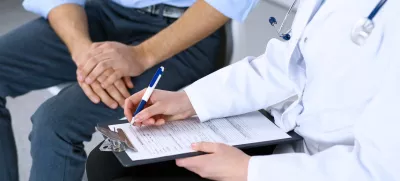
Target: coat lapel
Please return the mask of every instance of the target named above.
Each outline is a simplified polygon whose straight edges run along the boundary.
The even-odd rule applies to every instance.
[[[290,56],[289,55],[286,61],[287,61],[287,65],[289,68],[289,63],[292,56],[293,52],[297,45],[304,30],[311,18],[314,13],[319,6],[322,1],[323,0],[301,0],[299,7],[298,5],[298,10],[294,19],[292,26],[292,36],[289,42],[288,52]]]

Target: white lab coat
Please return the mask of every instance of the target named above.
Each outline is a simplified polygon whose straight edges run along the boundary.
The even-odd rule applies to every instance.
[[[328,0],[320,7],[321,0],[303,0],[299,6],[292,28],[292,39],[286,43],[275,39],[270,40],[264,54],[258,57],[249,57],[214,73],[196,82],[185,89],[196,112],[201,121],[206,121],[212,118],[222,117],[241,114],[266,108],[275,118],[276,124],[285,131],[294,130],[304,138],[303,142],[294,146],[279,147],[280,152],[300,151],[304,153],[279,154],[251,158],[248,170],[248,181],[278,180],[282,181],[291,180],[361,180],[400,180],[400,143],[395,131],[400,125],[399,116],[386,112],[388,106],[392,111],[394,106],[390,101],[397,100],[399,96],[395,94],[390,95],[382,92],[394,93],[387,87],[400,84],[393,72],[397,73],[393,62],[400,62],[398,56],[400,37],[400,21],[396,18],[400,17],[397,9],[400,5],[399,1],[389,1],[374,19],[375,29],[364,46],[358,46],[351,41],[350,34],[354,24],[361,18],[368,16],[379,0]],[[376,98],[378,93],[385,98]],[[388,77],[397,84],[388,81]],[[389,76],[390,71],[393,75]]]

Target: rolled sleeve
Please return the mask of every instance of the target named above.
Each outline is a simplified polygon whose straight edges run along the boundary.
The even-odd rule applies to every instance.
[[[45,18],[47,18],[50,11],[54,8],[61,5],[66,4],[77,4],[83,6],[85,2],[85,0],[24,0],[23,3],[23,7],[28,11],[32,12],[41,16]]]
[[[246,18],[251,10],[255,7],[259,0],[205,0],[205,1],[226,16],[233,19],[237,21],[243,22]]]

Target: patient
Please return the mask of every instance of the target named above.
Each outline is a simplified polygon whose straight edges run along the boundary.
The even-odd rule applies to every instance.
[[[215,118],[241,114],[266,108],[274,117],[277,125],[285,131],[293,130],[305,139],[295,144],[277,146],[274,153],[287,153],[261,156],[253,156],[228,145],[204,142],[191,144],[193,150],[210,154],[176,160],[176,166],[170,165],[166,167],[156,164],[140,167],[135,167],[121,171],[117,177],[128,176],[126,180],[176,180],[173,178],[183,178],[196,180],[207,179],[225,181],[254,181],[277,180],[283,181],[346,180],[380,180],[391,181],[400,180],[398,169],[400,142],[396,139],[390,139],[400,126],[397,104],[400,100],[398,93],[400,89],[400,63],[396,51],[400,37],[400,22],[395,20],[400,14],[396,8],[400,5],[398,1],[389,1],[373,20],[376,26],[364,45],[358,45],[351,40],[350,33],[357,21],[367,16],[372,11],[377,1],[315,1],[301,1],[293,26],[292,39],[288,42],[281,42],[274,39],[268,43],[265,53],[257,57],[248,57],[239,62],[218,71],[197,81],[179,93],[162,90],[155,91],[148,102],[148,107],[135,116],[135,125],[142,126],[160,125],[197,115],[202,122]],[[129,98],[125,104],[125,114],[129,121],[144,93],[143,89]],[[102,163],[102,157],[90,157],[88,163]],[[114,165],[105,165],[100,171],[115,170]],[[197,175],[184,175],[182,167]],[[176,175],[171,176],[171,172],[165,173],[166,168],[176,171]],[[100,150],[95,150],[91,155],[99,155]],[[88,173],[96,172],[88,166]]]
[[[18,181],[17,152],[11,124],[11,115],[6,106],[6,97],[17,97],[32,91],[66,83],[72,84],[42,104],[32,117],[33,128],[29,138],[31,142],[32,168],[30,174],[30,181],[75,181],[82,180],[86,159],[83,142],[90,141],[98,123],[123,117],[124,99],[146,87],[157,68],[162,65],[169,70],[159,87],[165,90],[177,90],[216,70],[216,57],[221,40],[219,28],[229,20],[225,15],[215,10],[209,3],[218,4],[217,0],[156,0],[150,1],[134,0],[44,0],[25,0],[23,4],[26,9],[42,16],[0,37],[0,181]]]

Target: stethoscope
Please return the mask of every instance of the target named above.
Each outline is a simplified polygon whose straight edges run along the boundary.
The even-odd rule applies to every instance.
[[[280,27],[278,31],[278,28],[277,30],[275,26],[277,23],[277,21],[275,17],[270,17],[269,19],[269,23],[274,27],[277,32],[279,36],[280,37],[285,40],[290,40],[291,36],[290,35],[292,29],[290,29],[285,33],[281,33],[283,27],[286,22],[286,20],[288,16],[291,12],[293,8],[297,2],[299,0],[295,0],[290,7],[285,16],[283,22],[282,22]]]
[[[354,26],[351,32],[351,38],[354,43],[360,46],[364,44],[372,32],[375,26],[373,20],[373,19],[382,7],[387,1],[388,0],[380,0],[380,1],[375,7],[369,15],[368,17],[360,19]]]
[[[368,17],[360,19],[354,26],[351,32],[351,39],[355,44],[359,45],[363,45],[368,38],[369,36],[372,32],[375,26],[373,20],[373,19],[387,1],[388,0],[380,0],[379,2],[372,11],[369,15]],[[269,22],[275,29],[280,37],[284,40],[290,40],[291,36],[290,34],[292,29],[290,29],[285,33],[281,33],[283,27],[289,14],[290,14],[293,8],[297,2],[297,0],[295,0],[292,4],[287,12],[281,25],[279,29],[276,29],[275,25],[277,24],[276,18],[274,17],[270,17]]]

